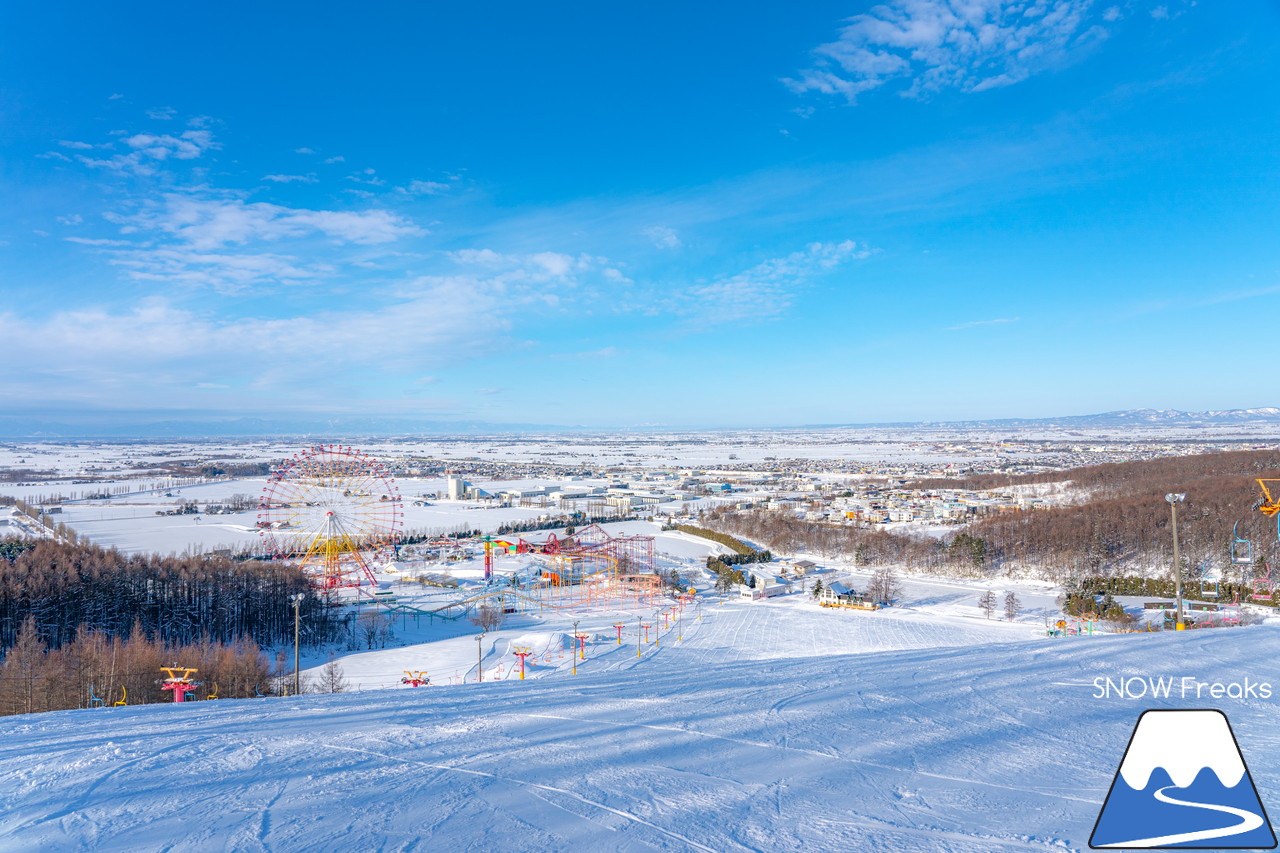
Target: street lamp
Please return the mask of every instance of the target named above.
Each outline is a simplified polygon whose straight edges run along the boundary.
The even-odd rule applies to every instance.
[[[1186,500],[1186,493],[1169,493],[1164,497],[1171,507],[1172,532],[1173,536],[1173,554],[1175,581],[1176,609],[1176,630],[1184,630],[1183,609],[1182,582],[1177,531],[1176,512],[1177,504]]]
[[[294,667],[294,695],[298,695],[300,691],[299,649],[300,641],[300,615],[299,610],[301,601],[305,598],[303,593],[297,593],[288,597],[292,600],[295,617],[295,644]]]
[[[486,633],[482,631],[476,638],[477,644],[477,659],[478,683],[483,683],[482,657],[482,641]]]

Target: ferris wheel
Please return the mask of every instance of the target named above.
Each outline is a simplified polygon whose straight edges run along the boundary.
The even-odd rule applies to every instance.
[[[380,462],[361,451],[333,444],[314,446],[296,455],[272,473],[261,495],[257,524],[268,552],[279,559],[295,559],[322,589],[342,587],[377,586],[371,565],[386,557],[398,538],[403,518],[401,498],[392,476]]]

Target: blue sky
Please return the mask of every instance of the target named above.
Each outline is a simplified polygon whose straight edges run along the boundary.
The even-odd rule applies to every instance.
[[[1280,404],[1269,353],[1280,321],[1280,110],[1280,7],[1269,1],[896,0],[691,9],[688,3],[436,4],[136,4],[127,13],[99,4],[6,7],[0,82],[0,382],[10,412],[63,420],[347,416],[631,427],[773,425],[1060,415],[1139,407],[1206,409]]]

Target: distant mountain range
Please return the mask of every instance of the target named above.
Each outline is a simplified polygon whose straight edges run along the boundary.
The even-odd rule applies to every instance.
[[[0,417],[0,438],[63,440],[89,438],[112,439],[203,438],[293,436],[340,436],[485,435],[526,433],[611,432],[615,430],[532,423],[495,423],[476,421],[424,421],[402,418],[361,417],[272,419],[254,418],[219,419],[195,417],[184,420],[135,418],[119,415],[107,420],[95,420],[92,415],[57,420],[5,414]],[[1195,412],[1173,410],[1137,409],[1047,418],[1013,418],[978,420],[804,425],[799,429],[938,428],[969,429],[1164,427],[1199,427],[1280,424],[1280,407],[1253,408]],[[660,432],[665,428],[653,428],[641,431]]]
[[[1280,424],[1280,408],[1272,407],[1191,412],[1169,409],[1154,409],[1146,408],[1114,411],[1096,414],[1052,417],[1048,418],[1009,418],[1003,419],[875,424],[853,424],[843,425],[851,428],[888,427],[1004,428],[1066,428],[1135,427],[1197,427],[1260,424]]]

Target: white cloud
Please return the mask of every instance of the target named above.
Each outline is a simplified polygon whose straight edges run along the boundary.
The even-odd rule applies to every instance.
[[[1163,5],[1152,8],[1149,13],[1152,18],[1160,20],[1168,19],[1170,15],[1168,7]]]
[[[674,229],[664,226],[653,226],[643,230],[642,234],[651,240],[656,247],[666,249],[674,249],[682,247],[682,242]]]
[[[82,216],[78,214],[70,214],[56,217],[56,220],[63,225],[73,226],[82,224],[84,220]]]
[[[952,326],[946,327],[946,330],[953,331],[976,327],[1012,323],[1021,321],[1019,317],[1011,318],[999,318],[966,322]]]
[[[118,100],[124,98],[123,94],[117,93],[113,93],[112,95],[108,96],[108,100]]]
[[[1104,21],[1113,22],[1120,20],[1123,16],[1123,12],[1119,6],[1111,6],[1104,11],[1102,16]]]
[[[605,280],[618,280],[618,271],[609,266],[609,259],[585,254],[573,255],[549,251],[523,254],[503,254],[487,249],[465,249],[445,253],[446,257],[465,267],[476,267],[498,272],[495,281],[511,284],[522,283],[576,282],[580,276],[599,276]]]
[[[789,307],[796,292],[814,278],[849,260],[866,258],[871,254],[871,250],[848,240],[836,243],[813,243],[784,257],[767,260],[748,270],[726,278],[689,287],[687,294],[667,302],[667,309],[695,317],[700,324],[707,325],[763,320],[776,316]]]
[[[308,155],[312,155],[318,153],[312,149],[308,147],[302,147],[295,149],[295,153]]]
[[[72,162],[71,158],[60,152],[54,151],[45,152],[45,153],[34,155],[38,158],[43,159],[54,159],[68,162]]]
[[[320,234],[336,242],[369,245],[391,242],[404,237],[425,233],[405,218],[386,210],[342,211],[290,208],[263,202],[250,203],[238,198],[213,198],[173,193],[163,194],[161,202],[138,214],[121,218],[123,222],[169,234],[195,250],[210,250],[233,244],[239,245]]]
[[[413,180],[407,187],[396,187],[399,192],[411,195],[443,195],[447,193],[451,190],[451,186],[446,183],[431,181]]]
[[[85,245],[97,247],[125,247],[136,248],[143,247],[150,244],[140,244],[132,241],[124,240],[118,240],[99,238],[94,238],[74,237],[63,238],[65,241]]]
[[[801,72],[798,79],[784,80],[794,91],[842,95],[852,103],[862,93],[898,80],[910,81],[902,94],[915,97],[950,88],[973,92],[1014,84],[1046,68],[1062,64],[1071,56],[1106,37],[1105,29],[1089,20],[1091,0],[891,0],[849,20],[836,41],[816,48],[816,65]]]
[[[347,181],[348,180],[373,186],[384,186],[387,182],[380,178],[376,177],[376,170],[369,168],[358,173],[346,176]]]
[[[189,130],[176,137],[168,134],[158,135],[141,133],[126,137],[123,141],[132,148],[157,160],[164,160],[171,156],[177,159],[195,159],[209,149],[218,147],[213,141],[211,133],[206,130]]]
[[[273,174],[263,176],[263,180],[279,183],[289,183],[293,182],[310,183],[316,183],[317,179],[313,174],[303,175]]]
[[[170,407],[182,404],[181,391],[200,384],[227,385],[277,397],[284,391],[294,403],[312,393],[320,404],[332,382],[367,381],[367,370],[398,372],[419,377],[420,385],[433,382],[422,370],[510,346],[505,337],[516,304],[504,289],[478,279],[461,288],[454,281],[419,279],[402,298],[363,310],[320,309],[271,318],[226,315],[217,317],[177,307],[165,298],[148,298],[122,310],[76,308],[40,320],[0,311],[0,339],[38,360],[44,376],[7,377],[7,389],[36,393],[51,374],[58,377],[57,387],[40,395],[47,402],[106,403],[116,407],[165,401]],[[330,376],[326,383],[299,382],[300,377]],[[483,336],[473,333],[480,323],[487,331]]]
[[[331,273],[333,268],[323,265],[303,266],[297,257],[267,253],[245,253],[205,252],[162,247],[117,251],[110,262],[124,269],[131,278],[138,280],[165,281],[195,287],[206,287],[222,293],[234,293],[261,284],[294,284]]]
[[[332,164],[345,162],[345,157],[339,155],[327,158],[323,162],[326,164]]]
[[[166,108],[150,109],[144,111],[148,117],[155,120],[173,120],[176,116],[176,111],[171,108],[165,107]]]
[[[82,155],[76,156],[81,162],[92,167],[146,176],[156,174],[159,170],[159,164],[170,159],[183,160],[194,160],[211,150],[220,148],[209,130],[189,130],[178,135],[141,133],[130,135],[121,134],[123,143],[133,150],[128,153],[115,155],[106,159],[97,159]]]
[[[66,148],[78,150],[92,150],[95,146],[91,144],[77,141],[67,140],[60,140],[59,145]]]
[[[560,359],[589,360],[604,358],[614,358],[622,355],[625,351],[613,346],[607,346],[595,350],[578,352],[558,353],[549,354],[549,358]]]

